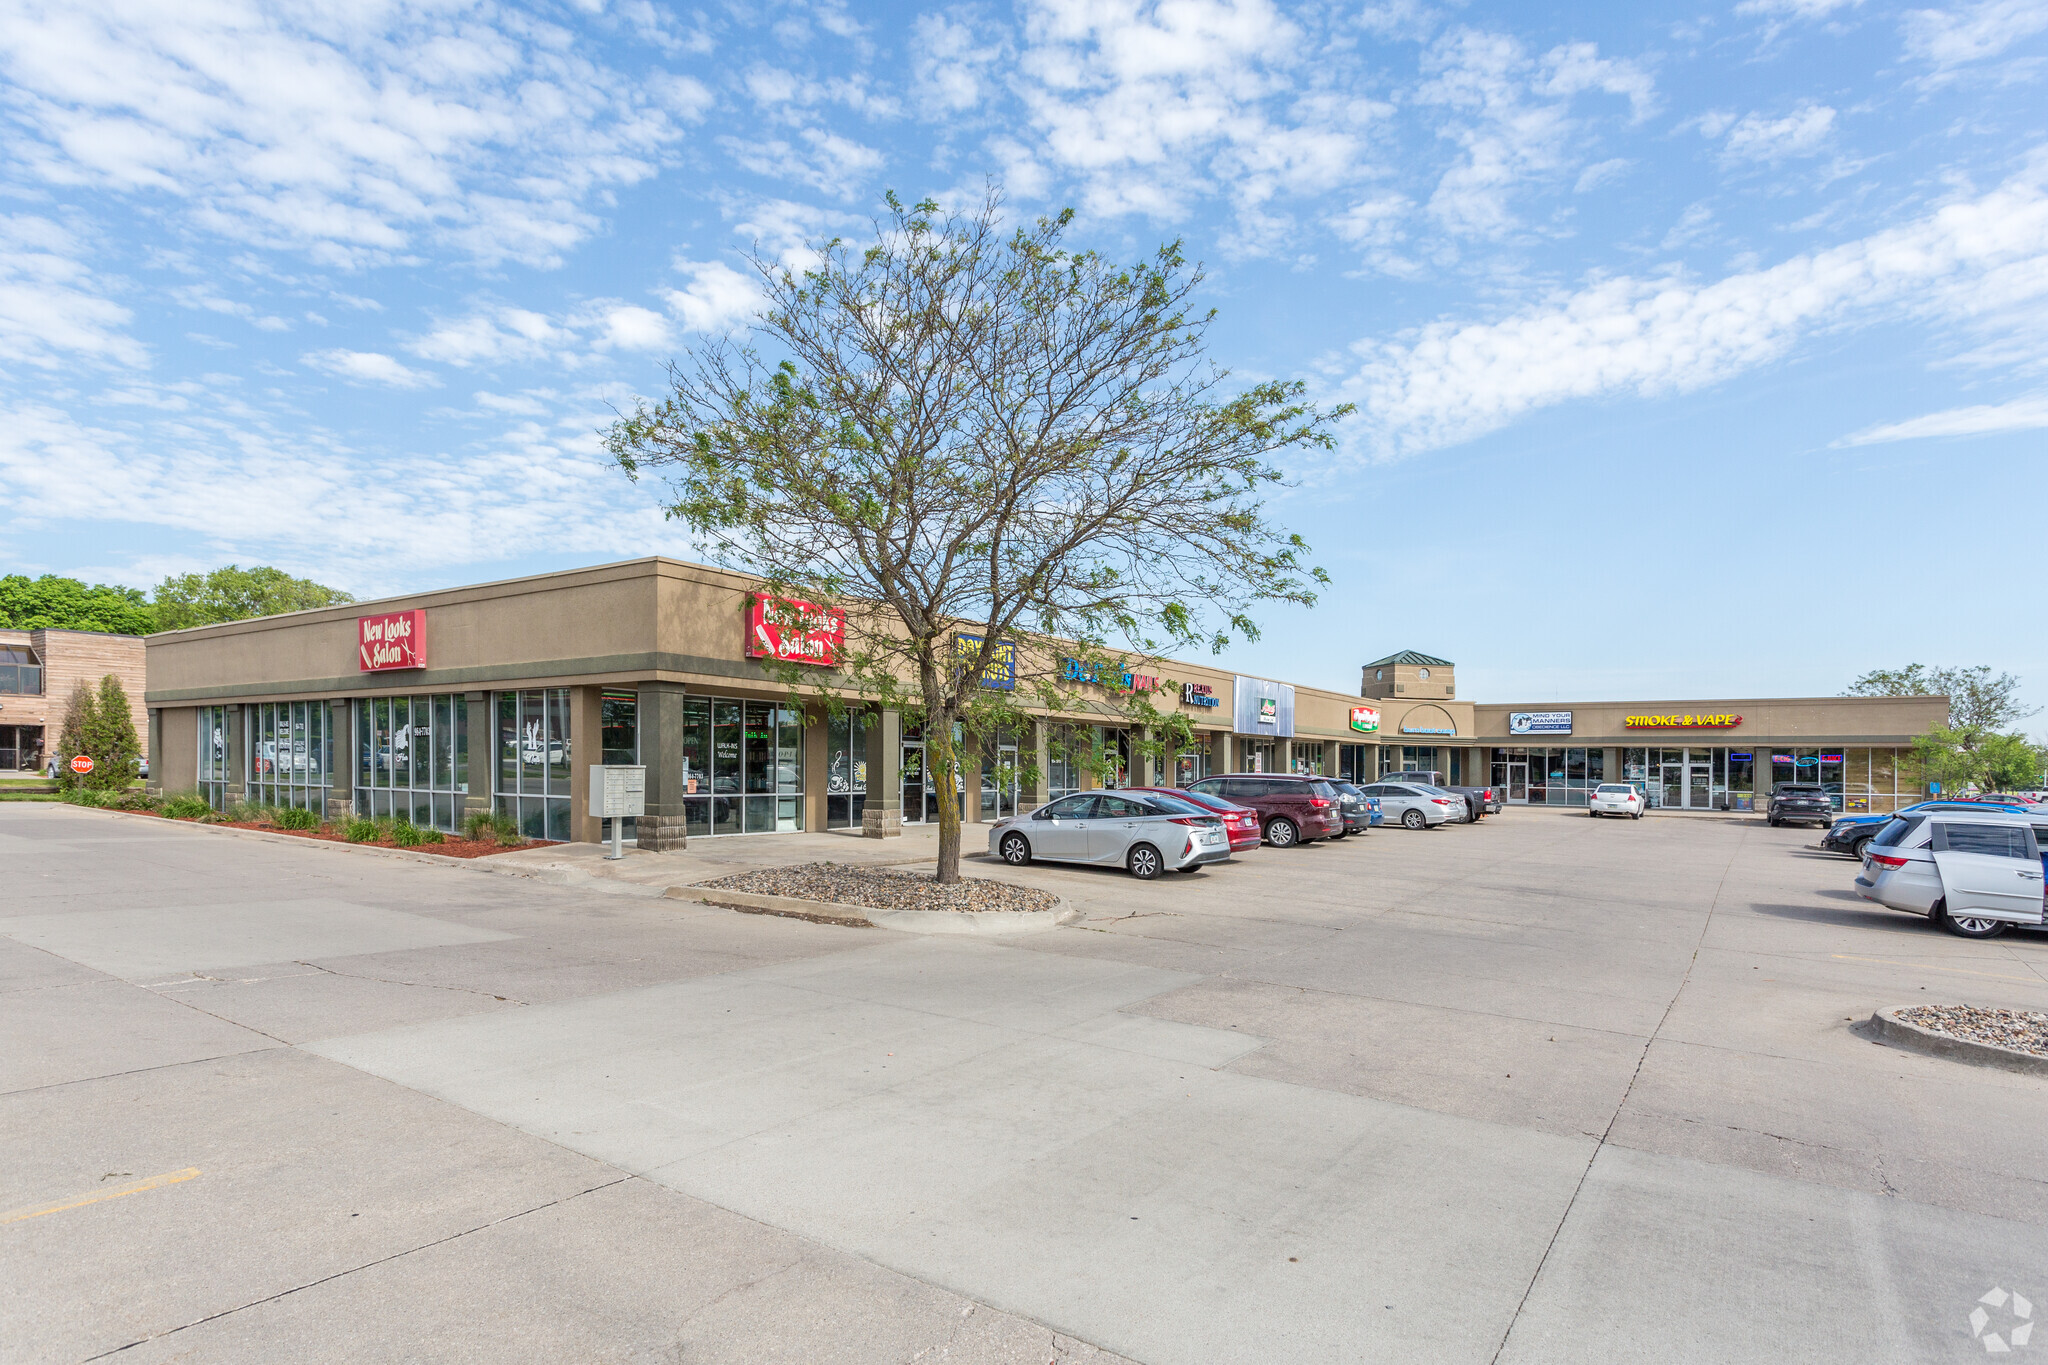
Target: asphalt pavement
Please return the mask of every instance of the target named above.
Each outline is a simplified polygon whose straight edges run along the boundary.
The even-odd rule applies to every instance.
[[[1851,864],[1748,816],[1610,821],[1515,809],[1480,824],[1271,851],[1150,884],[1098,869],[969,867],[1054,889],[1086,914],[1076,926],[1006,939],[938,938],[753,915],[658,898],[659,884],[791,857],[779,836],[728,839],[606,882],[524,854],[538,876],[40,804],[0,808],[0,1361],[1151,1361],[1949,1361],[1984,1357],[1990,1333],[2027,1350],[2034,1303],[2048,1304],[2048,1081],[1885,1048],[1856,1029],[1876,1008],[1933,1001],[2048,1009],[2048,936],[1969,942],[1854,899]]]

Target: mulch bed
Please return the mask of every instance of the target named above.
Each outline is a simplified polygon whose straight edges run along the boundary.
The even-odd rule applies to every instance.
[[[1037,911],[1057,908],[1059,898],[1050,892],[983,879],[966,879],[955,885],[940,885],[932,874],[820,862],[783,868],[756,870],[698,883],[699,887],[718,888],[857,906],[861,908],[954,911]]]
[[[1919,1027],[1968,1041],[1992,1045],[2048,1057],[2048,1013],[1955,1005],[1921,1005],[1898,1010],[1897,1016]]]
[[[358,847],[397,848],[455,858],[476,858],[541,846],[545,841],[532,841],[512,846],[503,845],[494,840],[471,840],[458,835],[444,835],[442,843],[402,846],[389,839],[361,842]],[[129,812],[150,815],[185,823],[200,824],[262,831],[325,842],[348,843],[338,830],[292,830],[256,821],[208,821],[186,817],[168,817],[152,811]]]

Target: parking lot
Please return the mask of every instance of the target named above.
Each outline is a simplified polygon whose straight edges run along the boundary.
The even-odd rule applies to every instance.
[[[1583,813],[1513,808],[1480,824],[1254,852],[1209,870],[1142,883],[1114,869],[969,867],[1056,890],[1085,918],[1054,932],[989,941],[844,928],[60,806],[0,806],[0,1142],[0,1336],[6,1361],[923,1361],[1049,1362],[1964,1360],[1985,1355],[1968,1318],[1994,1286],[2048,1304],[2048,1081],[1883,1048],[1854,1031],[1878,1007],[1944,1001],[2048,1010],[2048,935],[1970,942],[1856,899],[1851,863],[1750,815],[1591,821]]]

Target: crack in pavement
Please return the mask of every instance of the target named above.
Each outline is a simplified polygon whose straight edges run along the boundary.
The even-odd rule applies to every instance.
[[[213,1313],[184,1324],[149,1335],[85,1358],[88,1363],[109,1358],[141,1345],[160,1340],[186,1330],[225,1318],[248,1309],[281,1300],[289,1296],[471,1235],[634,1179],[628,1174],[615,1179],[517,1211],[386,1256],[335,1272],[258,1299]]]
[[[362,980],[417,988],[444,990],[485,996],[497,1001],[511,1003],[523,1007],[531,1003],[482,989],[443,984],[406,981],[338,971],[310,961],[294,960],[295,964],[308,967],[314,971],[348,979]]]

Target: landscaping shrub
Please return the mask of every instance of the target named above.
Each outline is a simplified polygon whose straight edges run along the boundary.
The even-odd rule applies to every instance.
[[[166,797],[159,809],[162,814],[175,818],[192,819],[203,817],[212,813],[210,804],[202,797],[195,793],[182,793]]]
[[[382,833],[376,821],[367,818],[349,817],[343,823],[343,834],[345,841],[352,843],[365,843],[376,842]]]
[[[485,840],[494,836],[496,816],[490,811],[474,811],[467,815],[462,824],[462,829],[466,838],[475,841]]]
[[[300,808],[288,808],[279,811],[276,816],[276,824],[280,829],[306,831],[317,829],[321,823],[318,816],[312,810]]]
[[[426,842],[423,830],[408,821],[395,823],[392,833],[393,841],[398,847],[414,847]]]
[[[118,794],[114,803],[115,808],[128,811],[155,811],[160,803],[145,791],[132,789]]]

